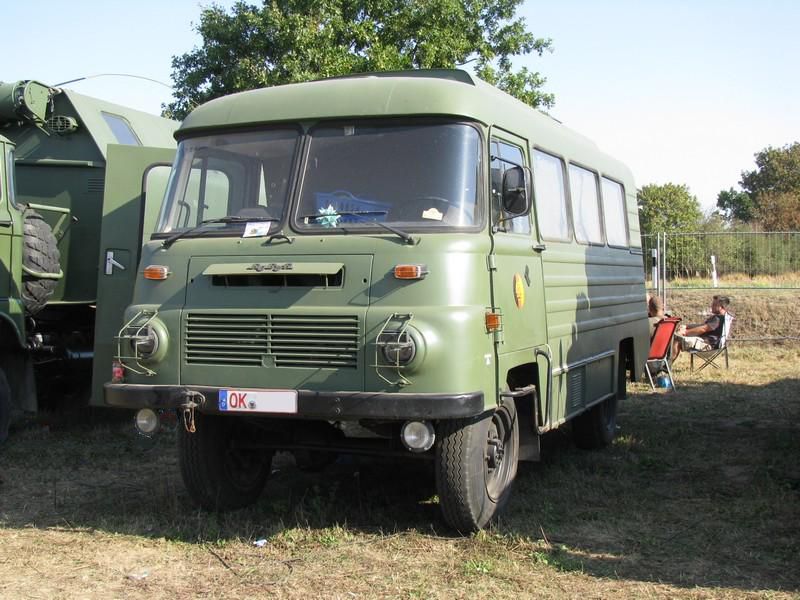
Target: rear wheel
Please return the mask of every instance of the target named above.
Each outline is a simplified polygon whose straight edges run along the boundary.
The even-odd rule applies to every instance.
[[[448,524],[462,533],[475,531],[485,526],[507,502],[516,473],[519,450],[519,428],[515,406],[513,400],[507,400],[491,414],[467,419],[459,419],[442,422],[438,429],[441,439],[437,446],[435,463],[437,490],[443,515]]]
[[[615,436],[618,405],[618,401],[627,397],[627,385],[628,369],[632,367],[629,360],[630,352],[621,347],[617,367],[617,387],[615,395],[608,398],[577,417],[572,422],[573,441],[580,448],[590,450],[603,448],[610,444]]]
[[[39,214],[31,210],[27,210],[24,215],[23,236],[23,266],[34,273],[55,274],[60,273],[60,253],[57,245],[57,241],[50,227]],[[33,315],[39,312],[44,307],[54,291],[58,280],[38,277],[29,273],[23,273],[23,283],[21,293],[23,304],[28,314]]]
[[[572,429],[574,442],[580,448],[589,450],[602,448],[610,444],[614,437],[616,432],[617,396],[613,395],[572,420]]]
[[[195,413],[196,432],[189,433],[182,422],[178,429],[178,450],[181,475],[191,498],[204,509],[218,511],[245,507],[255,502],[261,493],[270,473],[273,451],[259,448],[256,442],[258,431],[241,419]]]

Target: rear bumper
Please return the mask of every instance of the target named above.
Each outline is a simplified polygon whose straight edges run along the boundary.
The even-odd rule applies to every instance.
[[[458,394],[421,394],[354,392],[318,392],[298,389],[297,413],[274,415],[288,418],[336,420],[379,419],[394,420],[467,418],[484,412],[484,397],[482,392]],[[122,384],[106,383],[104,387],[104,403],[108,406],[132,409],[150,408],[157,409],[176,409],[182,407],[190,400],[197,402],[200,412],[212,414],[220,413],[217,400],[220,387]],[[259,416],[274,416],[268,413],[259,413]]]

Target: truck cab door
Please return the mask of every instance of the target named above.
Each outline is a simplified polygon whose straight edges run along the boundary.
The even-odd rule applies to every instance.
[[[131,302],[142,247],[155,228],[158,214],[166,189],[176,149],[115,145],[109,145],[107,162],[101,226],[96,312],[91,405],[102,405],[103,384],[111,379],[112,358],[116,350],[115,338],[121,326],[124,310]]]
[[[13,221],[11,211],[11,202],[13,175],[13,146],[4,142],[0,135],[0,299],[4,299],[3,306],[6,311],[9,307],[8,302],[11,292],[10,286],[11,278]]]
[[[501,211],[501,202],[503,173],[510,167],[516,165],[530,168],[529,145],[526,140],[498,128],[492,128],[490,142],[490,190],[492,221],[493,250],[489,258],[492,281],[494,310],[502,312],[502,331],[496,347],[496,363],[498,367],[498,388],[506,388],[506,376],[509,370],[523,364],[536,365],[539,378],[539,403],[538,414],[541,418],[550,378],[550,368],[545,300],[542,269],[541,247],[532,220],[532,214],[511,218]]]

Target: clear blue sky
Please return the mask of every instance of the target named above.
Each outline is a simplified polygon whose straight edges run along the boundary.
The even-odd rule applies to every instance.
[[[520,11],[534,35],[552,38],[555,52],[518,61],[548,78],[546,89],[557,96],[552,115],[592,139],[631,167],[639,185],[670,182],[688,185],[706,209],[713,207],[718,191],[738,184],[741,170],[754,168],[753,154],[768,145],[780,146],[800,140],[800,77],[800,2],[793,0],[563,0],[559,1],[527,0]],[[192,28],[198,21],[202,3],[195,0],[139,0],[135,2],[30,0],[4,3],[2,14],[4,26],[0,49],[4,58],[0,80],[37,79],[49,84],[105,73],[130,73],[170,83],[171,57],[189,50],[200,41]],[[127,78],[99,77],[69,85],[77,91],[152,112],[170,99],[170,90],[158,84]],[[218,2],[229,7],[233,0]]]

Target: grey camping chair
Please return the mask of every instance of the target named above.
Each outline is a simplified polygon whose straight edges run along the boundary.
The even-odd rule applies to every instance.
[[[728,349],[728,342],[730,338],[734,316],[730,313],[725,313],[724,318],[722,334],[716,347],[709,350],[688,350],[690,357],[690,367],[693,372],[694,368],[694,359],[696,355],[702,363],[697,370],[699,371],[710,365],[718,369],[721,367],[715,362],[721,355],[724,356],[726,370],[729,368]]]

